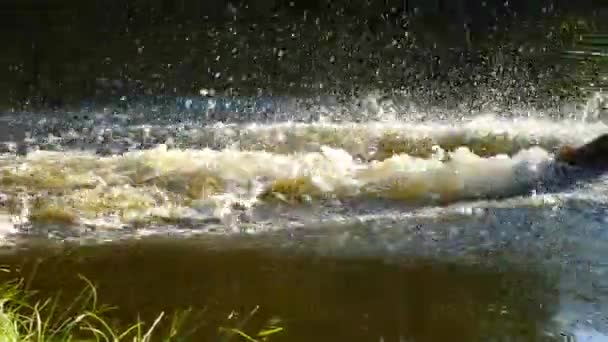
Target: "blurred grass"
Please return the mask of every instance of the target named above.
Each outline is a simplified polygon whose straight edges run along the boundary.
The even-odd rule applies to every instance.
[[[193,310],[189,309],[178,312],[169,317],[163,312],[159,313],[153,322],[147,324],[140,320],[126,327],[121,328],[112,323],[112,312],[113,308],[100,304],[95,287],[90,281],[81,276],[86,285],[67,307],[59,304],[58,298],[49,298],[42,300],[36,300],[36,292],[27,289],[28,285],[21,279],[0,283],[0,341],[6,342],[89,341],[110,341],[114,342],[125,341],[141,342],[156,341],[182,341],[191,340],[197,329],[196,323],[201,317],[193,315]],[[271,320],[256,334],[247,334],[244,330],[246,323],[257,311],[258,307],[229,327],[218,327],[218,339],[223,342],[234,341],[265,341],[269,338],[284,331],[277,319]],[[3,268],[2,272],[11,272]]]

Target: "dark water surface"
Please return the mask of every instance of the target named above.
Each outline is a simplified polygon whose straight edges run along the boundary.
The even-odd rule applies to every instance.
[[[234,310],[244,315],[259,305],[259,310],[242,330],[256,333],[270,318],[279,317],[285,331],[270,340],[309,341],[503,341],[512,340],[525,341],[548,340],[547,331],[554,332],[551,320],[558,304],[555,275],[528,265],[487,262],[481,264],[443,261],[418,258],[387,259],[381,256],[357,257],[324,256],[296,249],[256,247],[245,239],[207,238],[179,239],[153,238],[140,241],[81,247],[36,246],[1,256],[0,263],[19,267],[32,288],[43,294],[62,292],[64,299],[71,300],[85,285],[76,275],[83,274],[98,286],[100,302],[120,307],[112,316],[123,322],[131,322],[139,316],[150,323],[160,311],[170,312],[190,307],[204,311],[200,319],[190,324],[201,325],[191,340],[214,340],[218,335],[217,327],[234,325],[226,317]]]

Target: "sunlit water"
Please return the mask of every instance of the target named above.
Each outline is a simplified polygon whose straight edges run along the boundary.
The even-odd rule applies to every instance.
[[[580,145],[608,131],[608,127],[590,105],[566,119],[536,112],[488,113],[435,115],[384,106],[372,96],[347,109],[326,102],[313,108],[302,109],[295,101],[284,99],[258,101],[253,99],[230,105],[217,100],[178,99],[174,108],[178,116],[152,106],[128,109],[128,114],[109,110],[56,115],[25,114],[2,121],[7,135],[0,161],[0,194],[4,209],[0,216],[0,225],[6,245],[17,244],[32,236],[82,242],[98,242],[155,235],[189,236],[197,234],[228,235],[240,240],[245,233],[249,244],[262,248],[311,251],[321,255],[431,258],[437,262],[488,263],[500,266],[499,260],[532,265],[558,274],[559,308],[552,319],[559,327],[545,333],[590,336],[592,341],[603,341],[608,330],[608,265],[604,259],[608,256],[608,177],[572,179],[578,175],[555,166],[553,152],[562,145]]]

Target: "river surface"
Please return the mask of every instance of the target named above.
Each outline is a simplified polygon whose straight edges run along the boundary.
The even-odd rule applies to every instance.
[[[128,322],[139,315],[151,321],[158,312],[192,308],[204,310],[199,336],[213,339],[233,309],[244,314],[259,306],[259,311],[245,328],[253,331],[270,318],[279,318],[285,330],[277,340],[404,341],[461,341],[556,340],[607,341],[608,335],[608,179],[602,175],[561,188],[544,189],[536,186],[560,145],[581,145],[608,131],[600,112],[574,108],[569,116],[529,110],[472,113],[425,113],[370,95],[347,108],[324,97],[312,105],[288,98],[219,98],[201,91],[201,97],[171,99],[167,102],[116,109],[93,109],[70,113],[4,115],[1,119],[0,194],[3,207],[0,218],[5,253],[0,256],[0,263],[19,266],[32,288],[48,293],[77,293],[83,286],[76,274],[83,274],[98,285],[101,301],[120,307],[114,318]]]

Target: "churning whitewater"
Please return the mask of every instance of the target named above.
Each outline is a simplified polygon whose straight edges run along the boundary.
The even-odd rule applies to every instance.
[[[483,115],[450,124],[445,121],[428,121],[312,122],[183,124],[179,125],[93,125],[81,128],[47,129],[46,134],[27,133],[21,146],[7,143],[0,158],[0,184],[5,217],[9,217],[15,226],[26,226],[38,223],[105,228],[185,225],[201,228],[209,227],[230,231],[244,226],[262,228],[266,223],[289,217],[288,221],[341,218],[373,213],[381,215],[389,206],[393,212],[412,214],[420,209],[474,201],[499,200],[519,195],[523,201],[539,191],[547,191],[546,184],[565,175],[555,175],[554,151],[564,145],[581,145],[608,131],[604,123],[536,118],[502,118],[491,115]]]

